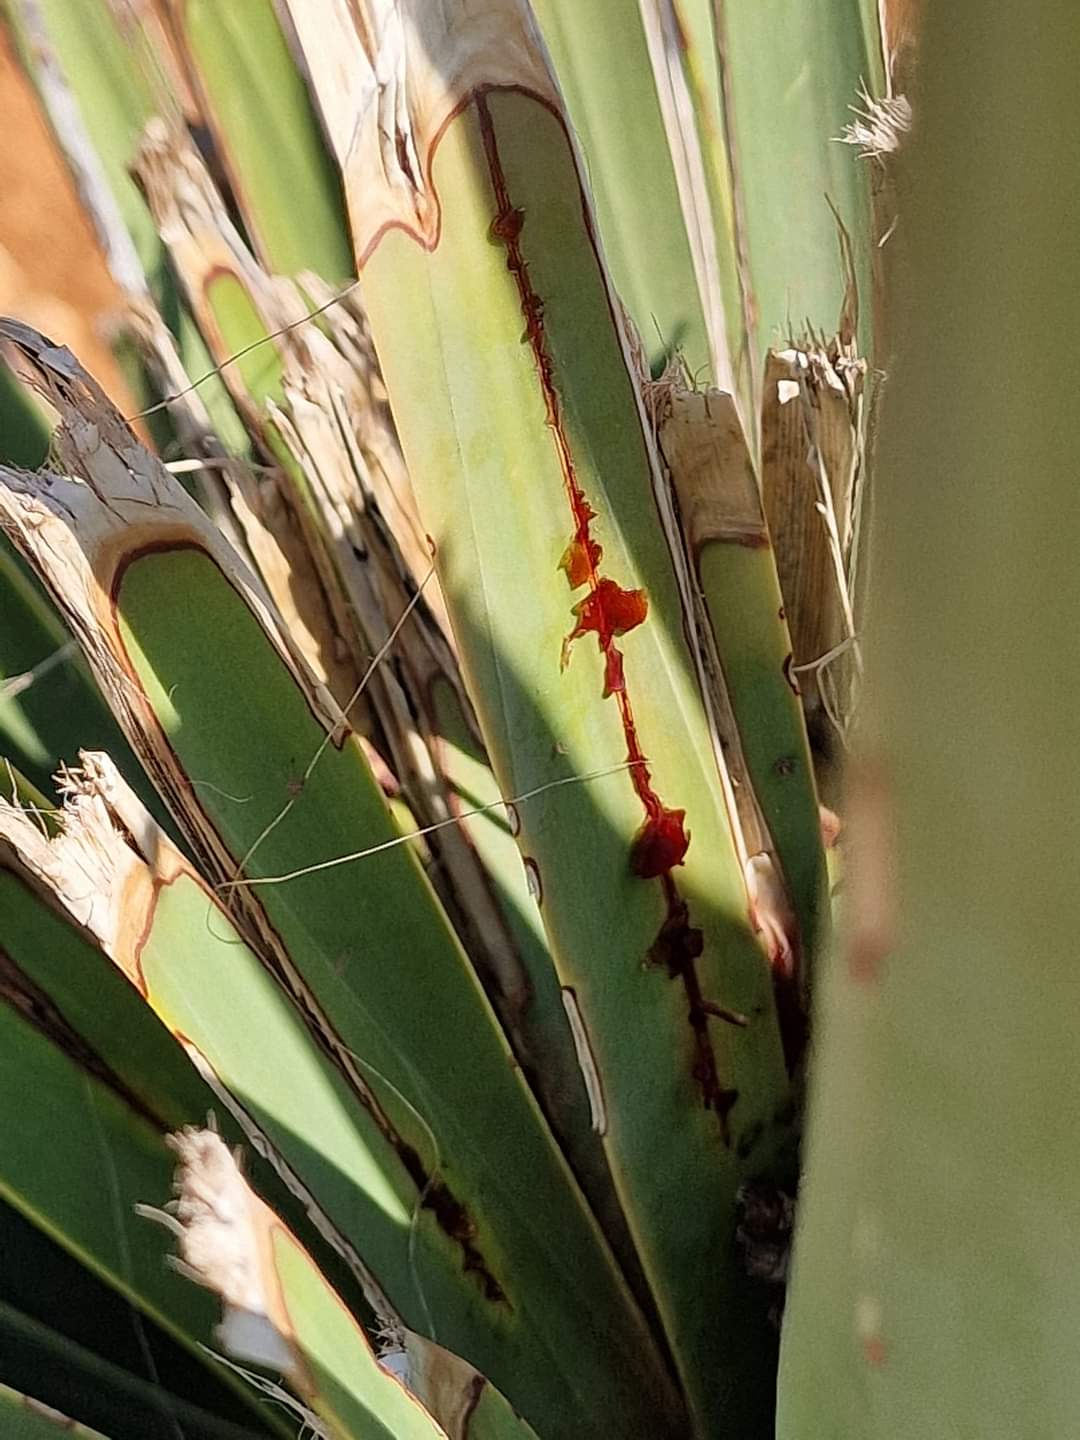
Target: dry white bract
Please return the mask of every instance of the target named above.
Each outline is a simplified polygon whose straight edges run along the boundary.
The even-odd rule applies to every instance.
[[[860,95],[861,105],[850,107],[856,119],[845,127],[840,138],[843,142],[857,146],[862,156],[878,158],[898,151],[912,128],[912,106],[903,94],[873,100],[865,90]]]
[[[223,1303],[223,1320],[216,1333],[221,1344],[232,1357],[274,1367],[296,1382],[299,1377],[296,1352],[274,1323],[272,1297],[267,1293],[262,1251],[260,1205],[241,1175],[237,1159],[214,1130],[187,1127],[167,1140],[181,1161],[174,1181],[177,1196],[167,1220],[178,1238],[182,1267],[194,1279],[219,1295]],[[151,1218],[165,1219],[161,1212],[142,1211]]]
[[[235,1158],[218,1134],[210,1130],[187,1128],[168,1139],[180,1162],[175,1181],[177,1197],[172,1208],[177,1222],[181,1258],[199,1281],[220,1294],[225,1302],[264,1314],[267,1308],[255,1231],[251,1224],[248,1189]]]

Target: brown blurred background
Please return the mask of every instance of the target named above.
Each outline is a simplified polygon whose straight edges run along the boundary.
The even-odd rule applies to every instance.
[[[120,399],[123,387],[105,338],[117,298],[92,229],[83,215],[71,180],[41,116],[33,92],[17,64],[4,28],[0,25],[0,313],[11,314],[40,329],[52,339],[71,348],[110,393]]]

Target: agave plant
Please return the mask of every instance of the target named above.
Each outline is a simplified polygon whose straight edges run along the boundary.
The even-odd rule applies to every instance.
[[[883,124],[896,47],[876,2],[831,0],[802,8],[611,0],[298,0],[132,5],[115,0],[10,0],[7,21],[103,243],[123,299],[121,328],[142,410],[126,418],[66,349],[14,320],[0,324],[10,370],[57,423],[42,470],[0,466],[0,517],[22,560],[4,558],[4,670],[32,677],[1,711],[14,790],[0,813],[4,1252],[26,1268],[4,1305],[0,1400],[35,1434],[53,1412],[18,1409],[23,1394],[107,1435],[489,1437],[772,1435],[777,1345],[775,1281],[795,1178],[810,982],[829,933],[825,849],[811,737],[830,788],[860,675],[855,623],[870,376],[883,315],[877,247],[894,219],[887,166],[840,141],[855,104]],[[63,761],[58,800],[41,795],[51,760]]]

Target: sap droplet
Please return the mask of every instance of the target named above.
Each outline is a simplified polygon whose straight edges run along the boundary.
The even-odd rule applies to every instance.
[[[685,826],[685,810],[670,808],[657,803],[639,830],[631,849],[631,868],[640,878],[658,878],[683,862],[690,843],[690,837]]]
[[[872,1368],[881,1368],[886,1362],[886,1347],[882,1332],[882,1307],[877,1297],[864,1294],[855,1300],[855,1332],[862,1346],[865,1359]]]
[[[568,639],[572,640],[590,632],[596,633],[601,648],[606,651],[613,638],[623,635],[644,622],[648,612],[648,599],[644,589],[626,590],[608,577],[599,581],[594,590],[572,608],[578,623]]]
[[[516,243],[520,235],[524,220],[524,211],[518,207],[512,207],[495,216],[491,224],[491,234],[494,239],[506,245],[512,245]]]
[[[509,830],[512,836],[516,838],[520,834],[521,828],[520,816],[517,807],[513,803],[507,802],[505,808]]]
[[[576,589],[585,584],[596,570],[602,558],[603,551],[599,543],[589,537],[572,539],[560,559],[559,566],[565,573],[571,589]]]
[[[646,956],[646,964],[663,967],[671,978],[686,974],[704,951],[704,932],[690,924],[688,908],[684,900],[676,898],[670,902],[664,921]]]

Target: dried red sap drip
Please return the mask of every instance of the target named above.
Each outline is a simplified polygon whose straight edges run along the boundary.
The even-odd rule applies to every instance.
[[[601,649],[607,653],[613,639],[623,635],[644,622],[648,611],[648,600],[644,589],[626,590],[608,577],[598,580],[589,594],[572,608],[578,622],[568,638],[567,644],[587,633],[596,633]]]
[[[631,850],[631,868],[641,878],[660,878],[667,903],[667,916],[649,953],[650,960],[664,965],[672,977],[682,976],[697,1053],[693,1068],[705,1105],[718,1113],[725,1143],[730,1143],[726,1119],[738,1093],[721,1087],[708,1033],[708,1020],[693,964],[704,949],[702,933],[690,925],[686,904],[681,899],[669,872],[683,861],[689,844],[684,811],[666,808],[652,789],[638,738],[624,676],[622,655],[613,640],[644,622],[649,608],[645,590],[628,590],[597,574],[603,550],[589,532],[595,515],[576,477],[573,454],[563,426],[552,358],[545,343],[543,299],[533,290],[520,242],[525,217],[522,209],[511,204],[485,95],[481,91],[475,102],[498,210],[490,229],[491,237],[507,247],[506,265],[517,285],[526,326],[524,338],[532,349],[547,411],[547,420],[560,458],[573,524],[573,536],[560,561],[572,591],[588,583],[590,592],[572,609],[577,623],[563,643],[561,662],[565,667],[573,641],[590,632],[595,633],[604,659],[604,695],[617,697],[634,787],[647,815]]]
[[[631,850],[631,868],[640,878],[655,878],[665,875],[674,867],[683,863],[690,840],[685,824],[685,810],[666,807],[654,799],[646,818],[636,836]]]
[[[605,657],[604,684],[602,695],[605,699],[617,694],[625,694],[625,680],[622,653],[614,646],[610,646]]]
[[[687,904],[676,897],[669,905],[668,912],[659,932],[648,953],[648,963],[663,967],[671,979],[685,975],[704,951],[704,938],[701,930],[690,925]]]
[[[492,221],[490,229],[493,237],[508,246],[515,245],[520,236],[524,221],[524,210],[519,207],[512,207],[501,210]]]
[[[602,558],[602,548],[599,543],[586,536],[584,539],[575,539],[568,545],[559,562],[559,566],[565,573],[571,589],[576,589],[585,584],[595,572]]]
[[[863,1343],[864,1356],[868,1364],[875,1369],[881,1369],[887,1362],[887,1350],[883,1339],[877,1334],[864,1338]]]

